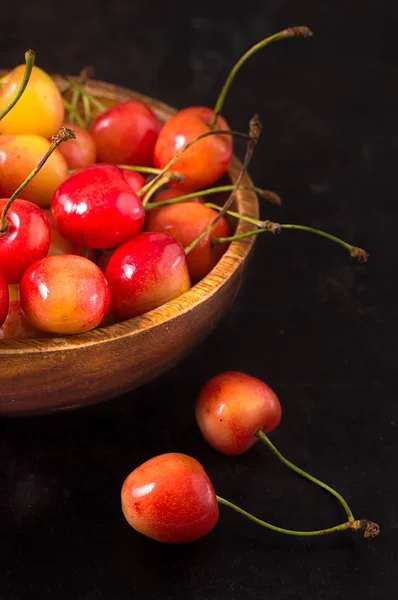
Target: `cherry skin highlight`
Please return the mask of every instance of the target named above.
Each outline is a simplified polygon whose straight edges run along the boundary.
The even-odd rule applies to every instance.
[[[128,169],[122,169],[123,175],[125,180],[128,184],[133,190],[134,192],[138,192],[146,183],[145,179],[137,172],[132,171]]]
[[[47,255],[50,245],[50,227],[44,211],[34,204],[21,199],[16,199],[11,206],[6,215],[7,228],[5,232],[0,234],[0,271],[9,284],[18,283],[26,269],[35,261]],[[0,199],[0,215],[6,203],[8,199]]]
[[[0,328],[5,321],[8,313],[9,307],[9,294],[8,285],[5,279],[0,275]]]
[[[127,100],[110,108],[96,118],[91,125],[89,130],[95,142],[99,161],[106,163],[151,166],[153,162],[153,155],[155,144],[161,129],[161,123],[153,111],[145,104],[136,100]]]
[[[124,481],[121,492],[122,509],[125,517],[130,526],[143,535],[163,543],[178,544],[192,542],[204,536],[211,531],[218,521],[218,505],[214,489],[208,476],[200,463],[192,457],[178,453],[169,453],[152,458],[131,472]]]
[[[86,167],[96,163],[96,147],[93,139],[89,132],[76,125],[64,124],[63,127],[74,129],[73,130],[76,136],[76,139],[71,139],[61,144],[58,149],[68,165],[68,169],[72,170]]]
[[[167,233],[179,241],[185,248],[198,237],[217,215],[217,212],[201,203],[188,201],[175,204],[162,206],[149,211],[145,227],[145,231],[155,231]],[[187,256],[188,267],[190,275],[193,280],[200,280],[213,269],[227,249],[229,244],[211,245],[211,238],[229,237],[230,229],[226,220],[222,217],[211,230]]]
[[[55,226],[62,236],[77,244],[89,248],[107,249],[117,247],[141,231],[145,220],[145,212],[141,201],[126,180],[122,169],[114,165],[97,164],[77,171],[73,174],[56,190],[51,203],[51,210],[54,220]]]
[[[164,233],[141,233],[121,246],[112,254],[106,267],[105,274],[109,284],[111,298],[110,303],[110,312],[120,319],[128,319],[145,313],[179,296],[191,287],[185,254],[182,247],[175,239]]]
[[[59,255],[46,257],[36,262],[26,270],[20,284],[20,301],[22,309],[31,324],[41,330],[58,334],[75,334],[91,330],[98,326],[104,318],[109,305],[109,288],[104,276],[100,270],[94,263],[82,256],[70,255]]]
[[[195,411],[197,423],[202,434],[208,443],[217,450],[228,455],[238,455],[243,453],[255,444],[259,440],[254,434],[260,429],[267,434],[279,425],[282,413],[280,403],[277,397],[270,387],[257,378],[238,372],[231,371],[219,374],[208,381],[201,390],[196,403]]]
[[[188,192],[211,186],[225,174],[231,162],[233,149],[232,136],[228,135],[211,135],[195,143],[178,158],[171,169],[184,175],[184,180],[179,183],[172,183],[171,185]],[[154,152],[154,162],[156,167],[163,169],[169,162],[185,145],[204,133],[210,131],[209,124],[214,113],[211,109],[199,106],[193,106],[182,110],[168,120],[159,133]],[[230,130],[229,126],[223,117],[219,116],[216,122],[216,130]]]

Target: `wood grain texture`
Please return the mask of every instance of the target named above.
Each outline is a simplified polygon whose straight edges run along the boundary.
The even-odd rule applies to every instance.
[[[233,243],[211,273],[180,297],[140,317],[83,334],[66,337],[0,342],[0,415],[19,415],[51,412],[78,408],[114,397],[133,389],[154,378],[175,364],[209,333],[234,299],[239,289],[243,272],[256,238],[250,237]],[[132,91],[99,81],[89,80],[85,88],[108,106],[128,98],[138,98],[150,106],[163,122],[176,112],[165,104]],[[239,213],[258,218],[259,213],[257,195],[248,191],[238,191],[234,207]],[[231,182],[236,181],[242,163],[234,156],[227,176]],[[236,226],[236,232],[242,233],[254,227],[240,220]],[[249,176],[245,174],[242,185],[253,185]],[[58,83],[62,83],[62,76],[54,76]]]

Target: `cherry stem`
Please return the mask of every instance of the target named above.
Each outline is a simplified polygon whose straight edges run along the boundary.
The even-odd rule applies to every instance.
[[[229,135],[243,138],[244,139],[248,139],[248,135],[237,131],[227,130],[215,130],[211,131],[208,131],[200,135],[186,144],[169,162],[158,174],[158,175],[143,188],[144,192],[143,193],[147,192],[150,188],[153,185],[165,174],[180,157],[187,150],[193,145],[205,138],[212,135]]]
[[[175,173],[169,172],[162,176],[156,183],[156,184],[151,187],[149,191],[147,191],[145,196],[142,202],[143,206],[145,207],[147,203],[150,199],[156,192],[159,189],[171,181],[175,181],[182,182],[182,176]],[[146,192],[143,192],[145,186],[136,193],[140,197]]]
[[[35,58],[35,52],[32,50],[27,50],[25,53],[25,68],[22,80],[17,90],[15,96],[11,100],[4,108],[0,113],[0,120],[4,118],[8,114],[18,101],[22,95],[26,88],[30,78],[34,64]]]
[[[222,110],[227,93],[238,71],[247,60],[259,50],[276,41],[294,37],[309,37],[313,35],[309,28],[305,26],[294,27],[288,28],[260,41],[250,48],[236,63],[230,72],[219,95],[215,105],[214,111],[210,125],[210,129],[214,129],[216,122],[218,116]]]
[[[72,115],[76,120],[77,124],[82,128],[86,127],[85,126],[84,122],[78,111],[74,108],[73,107],[71,103],[70,103],[65,99],[63,99],[64,106],[68,112],[68,116],[69,124],[73,124],[73,120]]]
[[[82,99],[84,114],[84,120],[85,128],[87,128],[90,123],[91,117],[91,108],[89,100],[87,96],[83,94]]]
[[[268,221],[253,223],[254,220],[249,221],[256,225],[260,228],[244,233],[233,236],[220,238],[212,238],[211,244],[213,245],[229,243],[235,241],[261,233],[270,232],[276,234],[280,233],[283,229],[299,230],[315,234],[325,238],[340,245],[347,250],[348,250],[351,256],[361,263],[367,262],[368,254],[363,248],[356,247],[333,235],[323,231],[308,226],[293,224],[281,224]],[[236,213],[234,215],[243,220],[249,220],[245,217]]]
[[[142,173],[153,174],[158,175],[156,174],[162,173],[162,170],[157,168],[135,165],[117,165],[119,168],[124,169],[130,170],[136,172]]]
[[[264,521],[256,517],[229,501],[217,495],[216,498],[218,503],[228,507],[252,521],[261,526],[276,532],[288,535],[303,537],[318,536],[330,534],[340,531],[348,530],[359,531],[363,532],[365,538],[374,538],[379,534],[380,530],[379,525],[370,521],[365,519],[357,520],[352,520],[329,528],[317,530],[308,531],[292,530],[279,527]]]
[[[4,206],[0,219],[0,234],[4,234],[7,230],[7,223],[6,219],[7,213],[14,201],[41,169],[54,151],[61,143],[70,139],[75,139],[76,135],[72,129],[61,127],[52,137],[50,146],[40,161],[37,165],[12,195]]]
[[[87,92],[82,85],[79,84],[75,81],[73,79],[67,78],[67,80],[71,86],[72,87],[76,90],[78,90],[82,96],[86,96],[94,108],[101,112],[105,112],[106,108],[99,100]]]
[[[162,206],[174,204],[194,198],[200,197],[217,193],[228,192],[234,190],[235,186],[233,185],[224,185],[226,186],[221,186],[198,191],[182,195],[178,197],[163,201],[148,203],[146,205],[146,210],[151,210]],[[254,192],[263,197],[268,199],[268,191],[254,186],[247,186],[243,185],[239,186],[239,190],[245,190]],[[211,205],[211,203],[206,203],[206,206],[211,208],[217,205]]]
[[[312,482],[325,490],[335,497],[340,502],[346,513],[349,521],[354,521],[354,516],[348,504],[342,496],[338,492],[328,485],[303,470],[284,457],[260,428],[255,434],[273,453],[282,463],[304,478]]]
[[[240,172],[234,184],[234,188],[225,204],[215,218],[210,223],[185,249],[185,254],[188,255],[200,242],[205,236],[209,234],[220,219],[225,215],[232,204],[238,191],[253,154],[254,148],[260,137],[262,129],[261,123],[259,120],[258,115],[254,115],[250,121],[249,126],[249,132],[247,145],[245,155]]]

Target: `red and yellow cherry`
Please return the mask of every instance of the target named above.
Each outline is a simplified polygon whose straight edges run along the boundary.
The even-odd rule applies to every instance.
[[[50,227],[44,211],[33,203],[20,199],[16,199],[11,206],[6,215],[6,230],[0,233],[0,272],[9,284],[18,283],[28,266],[37,260],[47,255],[50,245]],[[0,199],[0,216],[7,202],[7,199]]]
[[[208,443],[220,452],[229,455],[238,455],[243,453],[255,444],[258,439],[255,434],[260,430],[266,434],[275,429],[280,423],[282,412],[280,403],[276,395],[271,388],[259,379],[243,373],[230,371],[218,375],[209,380],[201,390],[195,406],[196,418],[200,431]]]
[[[13,340],[39,338],[44,337],[47,335],[29,323],[21,308],[19,298],[19,284],[8,285],[9,301],[9,309],[4,323],[0,329],[0,341],[7,340]]]
[[[195,240],[213,220],[217,216],[217,212],[201,203],[191,201],[167,205],[148,211],[145,231],[154,231],[167,233],[179,241],[185,249]],[[213,228],[193,249],[187,256],[187,260],[190,277],[194,280],[200,280],[211,271],[228,248],[228,244],[218,244],[212,247],[211,242],[212,237],[221,238],[230,236],[230,229],[226,220],[222,217]]]
[[[161,123],[153,111],[145,104],[137,100],[127,100],[127,101],[114,105],[96,118],[91,125],[89,130],[96,144],[98,160],[105,163],[149,166],[153,165],[153,155],[155,144],[161,129]]]
[[[131,472],[124,481],[121,492],[122,510],[127,521],[132,528],[148,537],[163,543],[178,544],[192,542],[202,537],[211,531],[218,521],[218,504],[211,481],[200,463],[192,457],[178,453],[169,453],[152,458]]]
[[[92,262],[85,257],[73,255],[58,255],[46,257],[32,264],[25,272],[20,283],[20,301],[22,309],[30,323],[41,330],[58,334],[75,334],[85,332],[93,329],[99,325],[105,317],[109,304],[109,290],[107,282],[101,270]]]
[[[45,138],[49,138],[61,127],[64,117],[64,106],[62,97],[52,78],[40,68],[34,65],[27,86],[19,100],[7,115],[0,121],[0,134],[37,134]],[[25,69],[25,65],[19,65],[3,79],[4,86],[0,92],[0,111],[6,106],[14,96],[21,83]]]
[[[0,327],[2,326],[7,316],[9,307],[9,293],[7,281],[0,275]]]
[[[122,171],[124,178],[128,184],[133,190],[136,194],[146,183],[144,177],[137,172],[132,171],[128,169],[123,169],[122,167]]]
[[[110,310],[118,319],[126,319],[140,315],[162,305],[186,292],[191,286],[184,249],[175,239],[165,233],[141,233],[130,240],[115,250],[109,261],[105,271],[105,275],[108,281],[110,290]]]
[[[96,163],[96,148],[95,143],[90,133],[86,130],[76,125],[70,125],[66,124],[63,126],[72,128],[77,138],[68,141],[60,145],[59,150],[68,165],[69,170],[73,170],[83,168],[92,165]]]
[[[81,255],[83,252],[83,247],[63,237],[56,228],[54,222],[51,211],[50,209],[43,209],[48,221],[50,228],[50,246],[47,255],[49,256],[67,254],[72,254]]]
[[[153,204],[167,201],[176,199],[185,195],[184,191],[177,188],[167,187],[156,193],[156,195],[151,201]],[[195,197],[190,199],[190,202],[201,203],[204,201],[201,197]],[[153,209],[156,210],[158,209]]]
[[[173,183],[172,185],[187,192],[196,190],[210,186],[225,174],[231,162],[233,146],[231,135],[210,135],[194,144],[179,157],[173,165],[173,169],[183,175],[184,179],[181,183]],[[210,130],[209,126],[213,113],[211,109],[199,106],[194,106],[182,110],[168,120],[162,128],[159,134],[154,151],[154,165],[163,170],[167,165],[185,145]],[[216,123],[216,130],[229,130],[229,126],[223,117],[219,116]]]
[[[17,135],[0,135],[0,197],[10,196],[33,170],[51,146],[50,142],[39,135],[33,134],[21,134]],[[25,188],[21,197],[42,207],[49,206],[54,192],[68,176],[68,165],[58,149],[56,148],[40,171]]]
[[[102,249],[117,247],[141,231],[145,220],[145,212],[141,201],[130,185],[126,181],[123,170],[114,165],[108,165],[98,164],[78,170],[62,183],[56,191],[51,202],[51,209],[54,220],[55,226],[62,236],[83,247]]]

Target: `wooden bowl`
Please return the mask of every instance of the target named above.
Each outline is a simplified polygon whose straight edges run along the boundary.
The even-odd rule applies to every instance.
[[[23,415],[75,409],[109,399],[129,391],[151,380],[175,364],[208,334],[234,299],[239,289],[242,277],[255,237],[250,237],[233,243],[213,270],[202,280],[180,297],[142,316],[83,334],[65,337],[0,342],[0,415]],[[137,98],[148,104],[163,122],[175,113],[174,109],[160,102],[123,88],[90,79],[86,88],[108,106],[129,98]],[[238,191],[234,210],[258,219],[258,203],[256,194],[249,191]],[[227,177],[234,183],[242,165],[234,156]],[[252,229],[251,225],[240,220],[235,228],[239,234]],[[253,185],[249,176],[245,175],[242,185]]]

